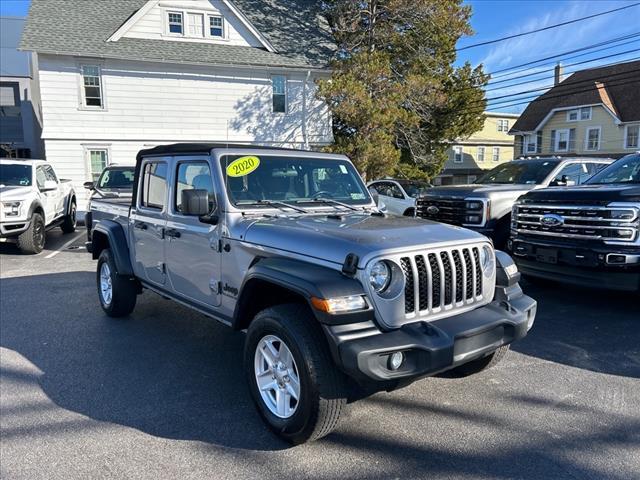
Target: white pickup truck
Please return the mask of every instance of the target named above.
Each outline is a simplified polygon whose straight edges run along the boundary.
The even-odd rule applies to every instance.
[[[1,159],[0,164],[0,241],[15,240],[22,253],[38,254],[44,249],[47,230],[59,226],[64,233],[72,233],[76,227],[76,195],[71,181],[59,178],[51,164],[43,160]]]

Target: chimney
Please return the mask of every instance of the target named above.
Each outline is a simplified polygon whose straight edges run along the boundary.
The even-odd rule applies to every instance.
[[[555,67],[554,76],[554,86],[559,84],[562,80],[563,74],[563,67],[562,65],[559,61]]]

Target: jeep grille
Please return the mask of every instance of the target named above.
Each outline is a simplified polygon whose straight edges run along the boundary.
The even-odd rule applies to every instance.
[[[405,288],[404,293],[405,305],[405,315],[418,315],[436,313],[444,310],[467,306],[483,300],[483,277],[480,265],[479,247],[475,246],[455,248],[415,255],[401,257],[400,262],[405,278]]]
[[[635,207],[595,206],[566,206],[535,204],[525,204],[514,207],[512,222],[512,228],[520,234],[535,236],[572,238],[580,240],[597,240],[621,242],[633,242],[638,237],[639,209]],[[545,223],[545,219],[551,219],[551,223]]]

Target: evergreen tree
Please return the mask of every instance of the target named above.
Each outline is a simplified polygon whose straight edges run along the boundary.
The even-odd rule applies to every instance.
[[[349,155],[363,174],[370,179],[388,175],[397,175],[415,178],[430,178],[439,173],[446,159],[446,148],[456,138],[468,136],[483,126],[485,104],[483,88],[489,80],[480,67],[473,69],[468,63],[461,67],[453,66],[456,58],[455,45],[460,36],[472,34],[469,22],[471,9],[459,0],[328,0],[323,4],[338,48],[331,78],[319,82],[319,96],[328,104],[333,116],[336,142],[330,150]]]

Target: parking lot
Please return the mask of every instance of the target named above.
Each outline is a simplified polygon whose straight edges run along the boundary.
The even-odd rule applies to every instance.
[[[381,393],[353,405],[338,430],[321,441],[291,449],[267,430],[251,403],[240,362],[243,336],[183,307],[147,292],[142,295],[132,317],[121,321],[107,318],[101,311],[95,291],[95,265],[83,248],[84,230],[65,237],[57,230],[49,234],[47,249],[37,256],[22,256],[13,245],[0,244],[1,443],[0,477],[9,479],[164,478],[351,478],[510,478],[625,479],[640,478],[640,301],[632,295],[583,290],[560,285],[536,286],[523,283],[526,292],[540,302],[537,321],[529,336],[515,345],[506,360],[493,370],[467,379],[430,378],[393,393]]]

